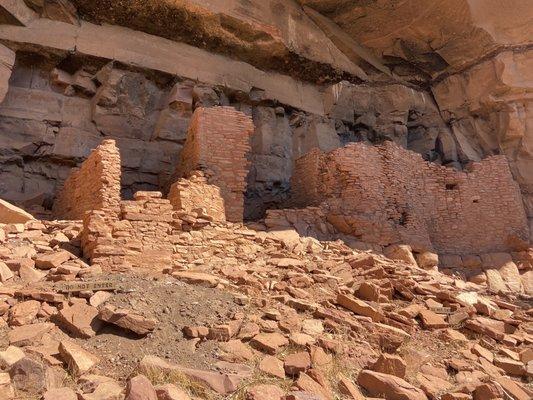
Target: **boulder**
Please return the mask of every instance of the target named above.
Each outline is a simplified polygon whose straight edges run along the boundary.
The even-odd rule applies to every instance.
[[[384,251],[385,256],[393,260],[402,261],[410,265],[417,266],[417,263],[413,254],[411,246],[407,245],[400,245],[392,245],[385,248]]]
[[[7,224],[23,224],[29,221],[34,220],[33,216],[25,211],[11,204],[4,200],[0,199],[0,223]]]
[[[416,259],[419,267],[423,269],[434,269],[438,267],[439,263],[439,258],[438,254],[430,252],[423,252],[418,254],[417,253]]]

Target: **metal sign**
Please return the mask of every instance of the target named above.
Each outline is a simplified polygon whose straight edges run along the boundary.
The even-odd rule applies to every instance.
[[[118,289],[116,282],[108,281],[98,281],[96,282],[61,282],[56,285],[56,289],[60,292],[66,292],[93,291],[113,291]]]

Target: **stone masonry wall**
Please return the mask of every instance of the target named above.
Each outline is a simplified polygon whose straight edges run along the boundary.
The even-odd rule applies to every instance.
[[[59,219],[82,219],[86,211],[101,210],[111,214],[118,214],[120,205],[120,171],[121,165],[119,152],[114,140],[104,140],[89,156],[82,164],[80,168],[74,169],[64,183],[63,187],[59,192],[55,201],[53,209],[54,216]]]
[[[175,177],[189,177],[192,172],[198,170],[205,171],[209,179],[209,183],[218,186],[225,203],[226,219],[233,222],[243,221],[244,212],[244,194],[246,190],[246,182],[250,163],[248,159],[250,151],[250,138],[254,131],[254,126],[251,118],[231,107],[196,108],[189,128],[188,136],[180,157],[180,162]]]
[[[385,245],[396,243],[406,243],[421,249],[434,249],[440,253],[459,254],[473,254],[497,251],[509,251],[506,239],[512,234],[528,241],[529,235],[524,207],[518,186],[513,179],[506,159],[502,156],[493,156],[472,165],[468,172],[461,172],[424,161],[420,155],[404,149],[390,142],[377,146],[370,146],[360,143],[351,144],[326,154],[315,150],[297,160],[292,181],[293,192],[292,203],[298,206],[319,205],[326,210],[327,220],[341,232],[355,236],[364,242]]]
[[[201,171],[196,171],[187,179],[181,178],[171,186],[168,198],[170,202],[175,210],[182,210],[188,212],[195,212],[200,209],[214,221],[221,222],[225,222],[226,219],[225,212],[224,200],[221,195],[219,186],[211,185],[207,182],[207,179]]]
[[[170,267],[172,263],[173,245],[173,232],[175,224],[179,224],[179,220],[175,220],[169,200],[163,199],[161,192],[136,192],[134,200],[121,202],[119,216],[107,214],[102,211],[95,211],[88,213],[84,219],[84,228],[82,236],[82,243],[84,251],[86,257],[90,258],[92,263],[96,263],[107,269],[120,269],[133,267],[159,270]]]

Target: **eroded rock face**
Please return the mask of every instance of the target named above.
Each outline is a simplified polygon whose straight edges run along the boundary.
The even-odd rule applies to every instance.
[[[481,0],[360,2],[354,4],[343,0],[255,1],[224,0],[176,2],[126,0],[119,8],[108,2],[96,4],[83,0],[12,1],[1,5],[0,42],[9,47],[2,47],[0,99],[6,92],[0,111],[0,174],[0,196],[27,209],[37,205],[48,208],[71,167],[81,163],[103,138],[115,138],[122,155],[122,195],[128,199],[137,190],[160,190],[172,183],[168,181],[180,155],[192,113],[197,107],[232,106],[253,117],[255,127],[245,209],[247,219],[261,218],[267,209],[277,207],[288,198],[294,160],[316,147],[328,152],[350,142],[378,143],[389,140],[423,155],[426,160],[458,168],[493,154],[506,154],[532,216],[533,212],[529,115],[531,84],[529,75],[531,10],[520,1]],[[338,31],[377,60],[378,64],[350,56],[349,45],[343,45],[300,6],[309,6],[333,23]]]
[[[256,66],[281,71],[305,80],[329,79],[334,76],[341,77],[343,73],[356,79],[364,75],[361,69],[355,65],[338,49],[329,41],[325,35],[306,15],[295,1],[255,0],[247,1],[244,6],[240,0],[213,0],[209,1],[195,0],[184,2],[170,2],[159,0],[144,2],[129,0],[115,8],[113,1],[107,1],[98,5],[89,0],[73,0],[81,14],[89,20],[100,23],[104,22],[129,27],[173,40],[184,42],[219,53],[227,54]],[[153,20],[153,15],[158,15],[157,19]]]
[[[169,177],[176,167],[187,133],[194,108],[230,105],[253,117],[256,132],[251,137],[252,154],[245,209],[247,219],[262,218],[266,209],[274,207],[287,198],[294,159],[317,147],[327,152],[352,141],[380,141],[387,138],[420,152],[431,159],[438,138],[447,135],[447,128],[427,94],[397,84],[376,88],[345,85],[349,94],[330,105],[327,115],[313,114],[278,105],[260,90],[244,94],[229,89],[162,75],[131,71],[111,64],[103,65],[95,60],[73,59],[70,66],[45,61],[38,54],[26,55],[20,53],[5,101],[0,104],[0,130],[5,138],[1,143],[0,168],[0,196],[31,210],[34,205],[49,207],[72,167],[80,164],[101,141],[102,137],[115,139],[121,154],[123,174],[122,193],[127,199],[137,190],[159,190],[169,184]],[[447,149],[451,160],[455,160],[454,147]],[[327,93],[322,101],[327,104],[330,100]]]
[[[418,73],[424,76],[435,77],[442,73],[463,68],[506,46],[520,46],[531,42],[531,25],[533,13],[529,4],[521,0],[463,0],[441,1],[411,0],[405,1],[397,0],[382,2],[351,2],[339,0],[330,1],[320,0],[298,0],[302,4],[308,5],[333,20],[350,36],[383,57],[392,66],[395,73],[414,76]]]

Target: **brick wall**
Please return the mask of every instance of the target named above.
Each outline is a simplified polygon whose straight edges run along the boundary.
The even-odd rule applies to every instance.
[[[218,186],[209,184],[207,179],[201,171],[196,171],[190,175],[188,179],[181,178],[171,186],[168,198],[175,210],[182,210],[189,213],[194,212],[199,209],[203,209],[202,213],[212,218],[213,221],[220,222],[225,222],[226,220],[224,199],[222,197]]]
[[[243,221],[244,207],[244,193],[246,189],[246,180],[250,164],[248,158],[250,151],[250,138],[254,131],[254,126],[251,118],[231,107],[196,108],[190,125],[187,138],[174,179],[183,177],[188,178],[193,171],[200,170],[205,172],[208,177],[208,183],[218,186],[225,204],[226,219],[233,222]]]
[[[385,245],[393,243],[408,243],[417,248],[433,249],[441,253],[460,254],[474,254],[497,251],[507,251],[506,238],[513,233],[527,240],[529,235],[524,208],[518,185],[513,179],[505,156],[494,156],[473,164],[469,172],[461,172],[424,161],[420,155],[401,148],[391,142],[378,146],[370,146],[360,143],[354,143],[326,154],[313,151],[297,160],[292,181],[293,196],[292,203],[297,206],[320,205],[326,212],[327,220],[341,232],[354,235],[364,242]]]
[[[85,213],[92,210],[102,210],[116,215],[119,211],[120,197],[120,183],[121,169],[120,155],[114,140],[104,140],[101,145],[94,149],[80,167],[73,170],[59,191],[54,204],[53,211],[54,217],[58,219],[82,219]]]

